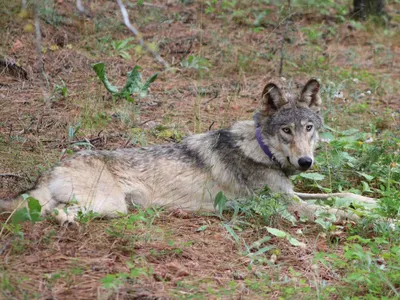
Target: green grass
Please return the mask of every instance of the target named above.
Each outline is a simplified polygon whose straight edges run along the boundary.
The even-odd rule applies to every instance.
[[[353,299],[398,299],[400,284],[399,216],[400,198],[400,144],[397,106],[386,104],[399,95],[399,81],[392,72],[392,66],[398,62],[393,49],[399,38],[395,17],[395,26],[380,27],[373,19],[363,23],[347,19],[351,1],[292,1],[291,12],[299,15],[289,25],[285,46],[284,77],[301,81],[312,76],[321,79],[326,127],[321,134],[323,140],[317,150],[315,169],[311,172],[295,176],[293,180],[297,190],[319,192],[348,191],[381,199],[375,208],[339,199],[331,199],[320,204],[353,211],[363,217],[359,222],[337,225],[332,215],[320,213],[312,224],[290,214],[278,196],[265,189],[250,199],[234,199],[231,208],[221,193],[216,201],[218,212],[204,215],[164,211],[157,208],[136,209],[118,219],[102,220],[90,212],[80,213],[78,230],[59,228],[50,216],[38,220],[35,205],[19,211],[8,222],[2,217],[0,244],[0,297],[11,298],[75,297],[83,283],[96,288],[99,296],[120,298],[158,295],[181,299],[236,298]],[[112,149],[125,145],[144,146],[159,143],[180,141],[187,132],[204,132],[215,122],[213,129],[229,125],[238,119],[250,117],[260,93],[256,88],[269,79],[278,80],[275,72],[279,63],[283,25],[288,15],[287,6],[268,1],[178,1],[169,8],[152,1],[149,6],[138,1],[127,4],[131,20],[144,34],[144,39],[174,66],[174,72],[165,72],[139,45],[122,23],[114,4],[98,1],[90,7],[96,12],[94,18],[79,18],[74,7],[42,0],[39,12],[42,24],[44,47],[50,49],[59,30],[68,33],[68,46],[43,53],[46,63],[47,81],[44,86],[52,97],[44,108],[40,85],[34,80],[26,85],[14,79],[4,85],[7,97],[4,106],[15,105],[19,111],[8,121],[9,113],[3,113],[0,125],[0,163],[4,169],[33,178],[55,164],[64,150],[71,154],[77,148],[93,148],[87,142],[72,144],[101,134],[110,139],[94,147]],[[33,19],[31,13],[24,19],[18,18],[19,4],[0,0],[0,7],[6,11],[6,17],[0,21],[4,28],[2,54],[12,55],[22,67],[35,71],[35,56],[33,35],[22,28]],[[107,92],[89,65],[104,60],[110,81],[118,87],[124,86],[134,65],[141,64],[145,79],[157,72],[159,76],[148,96],[148,86],[139,79],[123,97]],[[22,52],[12,50],[15,40],[21,40],[25,48]],[[156,126],[149,128],[140,124],[153,119]],[[159,100],[160,106],[149,106],[152,100]],[[238,104],[243,108],[240,112],[233,111]],[[397,1],[388,4],[398,10]],[[5,180],[0,187],[13,184]],[[56,294],[62,289],[68,294]],[[34,88],[23,90],[31,84]]]

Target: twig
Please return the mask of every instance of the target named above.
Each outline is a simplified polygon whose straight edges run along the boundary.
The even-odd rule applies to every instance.
[[[0,232],[0,237],[1,237],[6,226],[10,221],[12,217],[17,211],[21,206],[22,205],[27,201],[25,200],[23,201],[21,201],[15,208],[11,213],[3,224],[2,224]]]
[[[86,10],[84,6],[82,4],[81,0],[76,0],[76,7],[79,12],[83,14],[87,17],[93,17],[92,13],[90,11]]]
[[[15,235],[13,236],[6,241],[0,250],[0,255],[2,255],[7,249],[11,243],[16,237]]]
[[[39,12],[37,0],[34,0],[33,5],[34,3],[34,19],[36,40],[36,45],[37,59],[39,68],[39,72],[46,80],[46,77],[44,69],[44,64],[42,56],[42,49],[41,34],[39,18]],[[49,95],[48,94],[42,81],[43,80],[39,80],[39,84],[40,84],[45,102],[50,99]]]
[[[21,178],[25,178],[22,176],[17,174],[9,173],[3,173],[5,174],[0,174],[0,177],[12,177]]]
[[[163,5],[160,5],[147,2],[142,2],[144,3],[140,5],[151,7],[162,9],[167,9],[167,6]],[[141,6],[138,4],[130,4],[129,2],[128,6],[131,7]]]
[[[83,5],[82,4],[81,0],[76,0],[76,6],[79,11],[83,13],[85,13],[85,9]]]
[[[128,13],[124,5],[121,0],[117,0],[117,2],[120,8],[123,19],[125,24],[132,33],[138,38],[139,42],[139,43],[146,51],[150,52],[157,61],[163,65],[166,69],[170,68],[169,64],[155,51],[148,47],[144,41],[141,34],[130,22]]]
[[[289,18],[288,17],[285,21],[285,30],[282,39],[281,47],[280,52],[281,57],[280,58],[279,73],[279,77],[282,77],[283,73],[283,69],[284,55],[284,48],[285,40],[287,39],[288,29]],[[288,14],[290,17],[291,13],[291,0],[288,0]]]

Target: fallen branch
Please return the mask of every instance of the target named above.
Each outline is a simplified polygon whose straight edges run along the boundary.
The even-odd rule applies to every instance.
[[[285,54],[284,49],[285,40],[287,39],[288,29],[289,18],[286,18],[285,21],[285,30],[282,39],[280,51],[280,56],[279,75],[280,79],[283,75],[283,68],[284,58]],[[288,0],[288,14],[290,17],[291,13],[291,0]]]
[[[139,42],[139,43],[146,51],[150,52],[153,56],[159,63],[163,64],[166,69],[170,68],[169,64],[155,51],[146,45],[146,44],[143,39],[141,34],[130,22],[128,13],[124,5],[121,0],[117,0],[117,2],[120,8],[123,19],[125,24],[132,33],[138,38]]]
[[[11,173],[3,173],[5,174],[0,174],[0,177],[12,177],[21,178],[25,178],[22,176],[17,174]]]

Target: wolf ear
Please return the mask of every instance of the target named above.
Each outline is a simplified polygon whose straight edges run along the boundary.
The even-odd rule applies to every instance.
[[[312,78],[307,82],[302,90],[300,98],[298,101],[299,103],[309,107],[312,110],[318,113],[320,109],[321,103],[321,99],[319,95],[320,85],[320,84],[316,79]]]
[[[272,83],[268,83],[264,88],[262,94],[262,113],[267,114],[276,111],[284,105],[288,103],[288,101],[284,98],[280,89],[276,84]]]

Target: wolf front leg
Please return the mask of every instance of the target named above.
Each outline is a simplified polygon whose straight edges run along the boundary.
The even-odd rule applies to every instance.
[[[356,201],[372,204],[376,204],[376,200],[373,198],[368,197],[359,195],[352,193],[339,193],[321,194],[317,194],[299,193],[295,193],[295,195],[299,197],[303,200],[315,200],[319,199],[321,200],[325,200],[332,197],[345,198],[347,198]]]
[[[268,173],[268,177],[266,181],[268,186],[272,192],[278,193],[282,195],[281,200],[288,204],[288,210],[292,213],[302,218],[305,218],[313,222],[316,219],[319,212],[322,211],[335,215],[338,222],[349,220],[355,221],[360,218],[356,214],[333,208],[328,208],[317,205],[303,201],[303,199],[319,199],[317,198],[313,198],[301,197],[307,195],[316,195],[314,194],[309,194],[295,193],[293,190],[293,186],[289,178],[281,172],[272,170]],[[322,199],[326,199],[330,196],[326,196]]]
[[[288,207],[289,212],[293,213],[301,218],[305,218],[310,221],[314,221],[317,217],[320,212],[324,212],[328,214],[332,214],[336,216],[336,222],[340,223],[347,220],[352,221],[356,221],[360,218],[354,213],[350,211],[346,211],[334,208],[325,207],[318,205],[306,202],[300,199],[297,199],[292,201]]]

